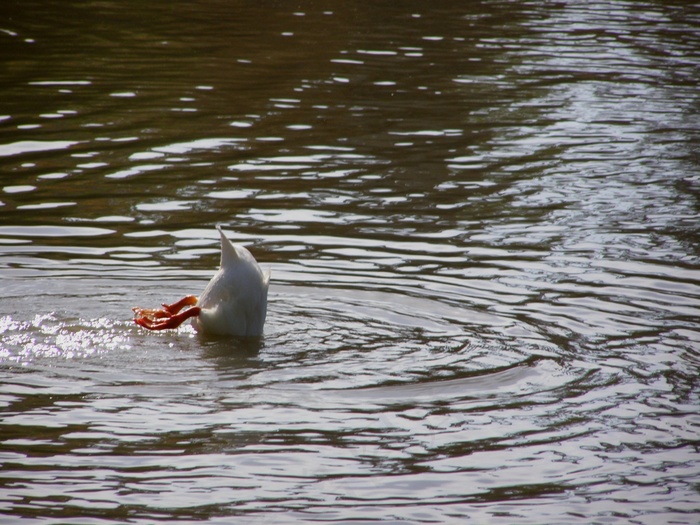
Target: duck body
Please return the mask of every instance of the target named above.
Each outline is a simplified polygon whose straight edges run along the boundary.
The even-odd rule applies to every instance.
[[[173,304],[163,304],[161,309],[133,308],[136,323],[150,330],[159,330],[175,328],[191,317],[195,329],[202,334],[222,336],[257,337],[262,336],[266,315],[270,273],[262,270],[253,256],[245,247],[231,243],[218,225],[221,241],[221,261],[220,268],[210,281],[200,296],[187,296]]]
[[[200,308],[200,313],[192,318],[192,324],[198,332],[214,335],[255,336],[262,336],[266,315],[270,273],[263,273],[254,257],[245,247],[231,243],[226,237],[222,230],[218,227],[221,238],[221,266],[197,300],[196,306]]]

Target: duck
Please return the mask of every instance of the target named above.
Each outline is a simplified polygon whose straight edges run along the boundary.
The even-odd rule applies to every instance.
[[[192,325],[198,333],[215,336],[262,337],[267,309],[267,300],[270,278],[270,270],[264,272],[248,249],[241,245],[232,243],[225,235],[220,225],[216,225],[221,243],[220,267],[199,297],[190,294],[171,304],[163,303],[162,308],[152,309],[137,307],[132,308],[135,323],[144,328],[155,331],[178,328],[186,319],[191,319]]]

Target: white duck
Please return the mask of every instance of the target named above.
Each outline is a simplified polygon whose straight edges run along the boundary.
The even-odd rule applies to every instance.
[[[195,329],[201,333],[213,335],[250,336],[261,336],[266,316],[267,302],[270,275],[269,271],[264,273],[253,256],[244,246],[232,244],[217,225],[221,240],[221,259],[220,268],[211,280],[199,298],[193,295],[187,296],[172,304],[163,304],[161,309],[153,309],[133,308],[136,323],[150,330],[159,330],[175,328],[191,317]]]

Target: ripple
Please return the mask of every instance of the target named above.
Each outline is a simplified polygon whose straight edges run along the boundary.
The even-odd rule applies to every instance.
[[[74,236],[79,237],[83,236],[88,237],[93,237],[113,234],[114,230],[93,227],[71,226],[54,226],[47,225],[43,226],[0,226],[0,235],[5,236],[34,237],[61,237]]]
[[[235,11],[195,2],[164,5],[150,1],[129,12],[103,2],[100,27],[87,27],[84,9],[71,3],[35,10],[17,2],[4,33],[12,50],[2,95],[8,109],[0,118],[8,140],[0,149],[4,161],[0,242],[0,446],[4,484],[0,504],[9,517],[47,522],[131,522],[285,523],[332,522],[623,523],[692,523],[697,510],[700,360],[697,192],[698,8],[658,3],[561,2],[556,9],[533,2],[462,2],[418,12],[374,3],[371,13],[338,4],[332,13],[309,5],[298,13],[247,3]],[[199,337],[189,325],[172,332],[150,333],[133,324],[130,308],[201,292],[218,264],[217,222],[273,270],[265,338],[253,341]]]
[[[65,207],[72,206],[76,206],[78,202],[47,202],[43,203],[17,206],[17,209],[22,210],[45,210]]]
[[[332,389],[324,388],[310,391],[299,388],[285,388],[278,386],[273,386],[274,392],[283,397],[292,395],[296,398],[302,395],[306,402],[321,402],[325,405],[368,405],[386,406],[406,404],[408,399],[412,407],[446,402],[457,404],[464,410],[485,409],[489,406],[501,406],[521,400],[531,399],[540,394],[551,392],[553,397],[557,396],[556,391],[580,383],[585,377],[594,372],[587,370],[580,371],[578,378],[569,367],[563,367],[550,358],[533,356],[526,361],[507,366],[461,372],[452,369],[448,378],[422,377],[411,380],[408,375],[402,376],[400,380],[386,385],[345,389]],[[436,360],[432,359],[430,364],[435,366]],[[455,375],[464,375],[464,377],[449,377]]]
[[[36,190],[36,186],[30,185],[16,185],[14,186],[5,186],[3,189],[4,192],[10,194],[30,192]]]
[[[20,141],[8,144],[0,145],[0,156],[4,156],[23,155],[28,153],[41,152],[55,150],[62,150],[67,149],[79,142],[75,141],[46,141],[28,140],[26,141]]]

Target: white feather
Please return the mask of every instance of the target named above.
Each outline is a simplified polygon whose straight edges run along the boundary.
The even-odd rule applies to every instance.
[[[215,335],[258,336],[262,335],[266,316],[268,291],[270,275],[269,271],[263,272],[253,256],[245,247],[231,243],[218,225],[217,227],[221,238],[221,260],[220,267],[198,299],[196,306],[201,308],[200,315],[192,318],[192,323],[196,330],[203,333]]]

